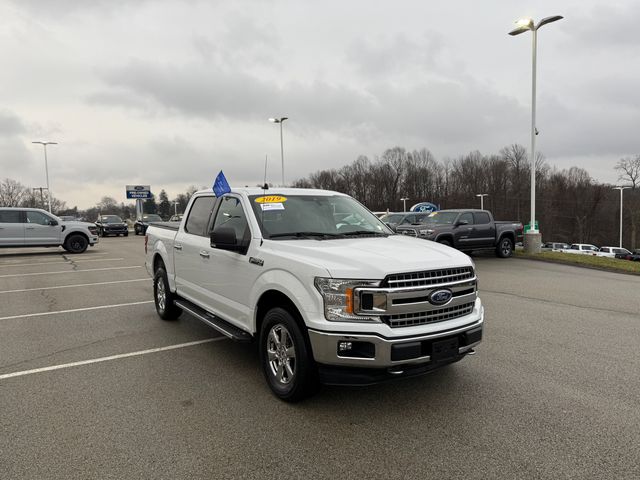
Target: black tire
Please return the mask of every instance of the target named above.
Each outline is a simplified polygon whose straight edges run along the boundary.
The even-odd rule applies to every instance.
[[[311,355],[311,351],[307,343],[306,334],[300,327],[292,315],[287,310],[277,307],[268,311],[263,320],[260,333],[259,348],[262,367],[265,378],[272,392],[283,401],[292,402],[297,402],[315,393],[319,385],[316,367]]]
[[[507,237],[500,238],[500,240],[496,249],[496,256],[500,258],[507,258],[512,256],[513,252],[513,243],[511,239]]]
[[[127,232],[123,234],[124,237],[128,237],[128,232]]]
[[[438,243],[451,247],[452,245],[451,241],[450,241],[447,239],[440,239],[442,240],[438,240]]]
[[[160,318],[164,320],[175,320],[181,315],[182,310],[174,304],[175,296],[170,290],[167,275],[163,265],[156,269],[153,280],[153,285],[154,301],[157,313]]]
[[[71,234],[65,241],[63,248],[69,252],[77,254],[82,253],[88,248],[89,242],[87,238],[83,235],[79,234]]]
[[[136,236],[139,235],[139,230],[137,226],[134,227],[134,232]]]
[[[99,228],[98,232],[98,236],[100,237],[104,237],[104,232],[102,228]]]

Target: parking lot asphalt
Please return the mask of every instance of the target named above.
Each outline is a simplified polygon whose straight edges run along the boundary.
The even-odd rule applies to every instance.
[[[640,478],[640,360],[636,351],[640,342],[640,277],[516,259],[475,258],[486,315],[485,336],[475,355],[426,376],[363,388],[326,387],[304,403],[289,405],[274,398],[262,378],[255,346],[233,343],[185,314],[176,322],[161,322],[154,312],[150,280],[144,268],[143,237],[106,238],[82,255],[69,255],[58,249],[0,249],[0,479],[107,478],[128,479],[235,478],[398,478],[550,478]]]

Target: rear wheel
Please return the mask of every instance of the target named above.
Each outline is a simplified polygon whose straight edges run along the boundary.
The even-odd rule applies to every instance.
[[[496,249],[496,256],[502,258],[506,258],[510,257],[513,253],[513,243],[511,239],[507,237],[503,237],[500,241]]]
[[[65,241],[63,248],[71,253],[83,253],[87,248],[89,243],[87,238],[83,235],[79,234],[71,234]]]
[[[163,265],[155,270],[153,282],[154,292],[154,301],[157,313],[162,320],[174,320],[178,318],[182,312],[182,310],[174,304],[175,296],[170,290],[167,275]]]
[[[274,394],[282,400],[289,402],[297,402],[315,393],[319,384],[315,365],[306,341],[305,334],[291,314],[283,308],[272,308],[265,316],[261,327],[259,348],[263,372],[269,386]]]

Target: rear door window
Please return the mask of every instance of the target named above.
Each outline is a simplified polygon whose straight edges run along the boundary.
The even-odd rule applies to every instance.
[[[203,196],[195,199],[190,211],[185,227],[185,231],[188,233],[201,236],[208,236],[207,226],[208,226],[210,217],[216,201],[216,197],[212,196]]]
[[[474,212],[473,215],[475,224],[489,224],[490,222],[490,218],[488,213],[484,212]]]
[[[17,210],[0,210],[0,223],[23,223],[22,218],[21,211]]]

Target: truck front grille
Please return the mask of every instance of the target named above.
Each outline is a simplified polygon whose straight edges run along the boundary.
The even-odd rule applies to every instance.
[[[403,235],[415,237],[417,237],[417,233],[416,230],[408,229],[402,229],[404,230],[399,230],[397,231]]]
[[[433,286],[466,280],[470,280],[474,278],[474,271],[472,267],[458,267],[451,268],[418,272],[388,275],[382,283],[383,287],[395,288],[429,286]]]
[[[459,305],[420,312],[382,316],[382,320],[392,328],[401,327],[406,327],[438,322],[458,318],[470,314],[473,310],[474,306],[474,302]]]

